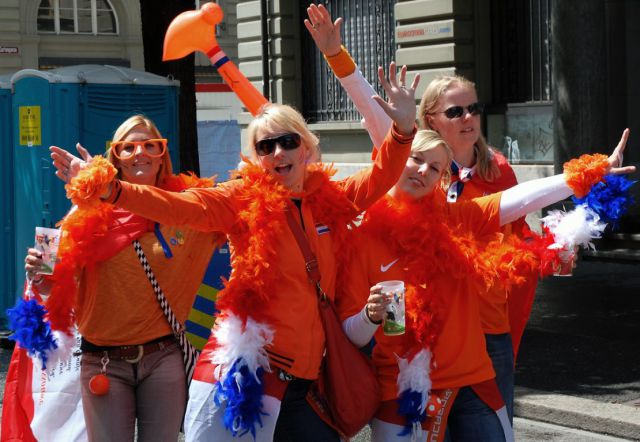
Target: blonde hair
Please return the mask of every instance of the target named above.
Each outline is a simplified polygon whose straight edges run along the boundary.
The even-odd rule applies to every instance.
[[[418,112],[418,118],[421,128],[426,129],[434,129],[429,126],[427,116],[435,112],[440,98],[447,90],[453,86],[458,86],[471,89],[475,92],[475,84],[461,75],[439,75],[430,82],[423,95],[420,104]],[[476,168],[478,174],[484,181],[491,182],[500,177],[500,172],[496,163],[492,161],[493,157],[492,150],[484,138],[482,134],[480,134],[474,146],[477,167]]]
[[[154,138],[163,138],[154,122],[142,114],[138,114],[132,116],[126,120],[118,127],[114,133],[112,141],[121,141],[132,131],[136,128],[141,127],[145,128],[152,134]],[[168,148],[162,158],[162,163],[156,179],[156,186],[164,182],[166,178],[172,175],[172,165],[168,150]],[[110,149],[109,149],[106,156],[111,163],[118,168],[118,161],[115,157]],[[118,178],[122,179],[120,169],[118,172]]]
[[[422,129],[417,132],[412,143],[411,150],[412,153],[423,152],[435,149],[441,147],[444,149],[447,159],[441,180],[441,187],[445,190],[447,189],[451,181],[451,170],[449,166],[453,158],[453,153],[450,147],[442,138],[438,132],[428,129]]]
[[[269,103],[263,107],[257,116],[250,123],[247,130],[247,138],[248,148],[253,159],[257,158],[255,147],[258,129],[269,126],[271,130],[278,131],[295,133],[299,134],[307,152],[310,162],[320,161],[321,155],[318,137],[311,132],[301,114],[291,106],[277,103]]]

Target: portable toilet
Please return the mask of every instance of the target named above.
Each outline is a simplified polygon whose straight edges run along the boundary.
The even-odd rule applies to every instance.
[[[10,75],[0,76],[0,157],[3,165],[0,175],[0,184],[4,194],[0,199],[0,221],[1,225],[0,234],[0,329],[6,329],[4,311],[14,303],[15,285],[14,287],[15,257],[13,202],[13,150],[12,146],[11,93]]]
[[[28,69],[20,71],[11,76],[12,98],[14,166],[14,193],[15,263],[21,263],[27,248],[33,245],[35,226],[52,227],[63,217],[70,207],[61,181],[55,176],[48,149],[50,145],[61,146],[75,154],[75,146],[78,141],[93,154],[103,154],[116,128],[129,116],[139,113],[145,114],[155,122],[163,136],[169,140],[169,148],[175,169],[179,169],[178,120],[178,94],[179,82],[152,74],[114,66],[90,65],[78,65],[46,71]],[[24,276],[23,268],[15,268],[15,287],[22,287]]]

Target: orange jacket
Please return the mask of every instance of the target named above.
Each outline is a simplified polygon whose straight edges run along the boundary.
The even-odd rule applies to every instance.
[[[461,387],[488,380],[496,376],[486,351],[484,336],[480,322],[478,297],[476,292],[468,290],[464,279],[457,279],[445,274],[425,284],[434,284],[436,293],[444,293],[441,317],[442,327],[432,352],[437,366],[430,375],[434,389]],[[350,275],[345,296],[338,300],[337,307],[342,320],[359,312],[366,303],[370,287],[384,280],[405,280],[405,269],[397,263],[399,256],[394,256],[388,244],[378,239],[359,235],[357,253],[353,266],[349,269]],[[499,228],[499,208],[501,193],[474,200],[474,201],[445,205],[447,212],[446,222],[451,225],[460,225],[460,230],[472,232],[477,236],[496,232]],[[411,351],[406,335],[394,336],[385,336],[380,326],[375,335],[376,344],[373,351],[373,359],[382,389],[382,401],[397,399],[398,357],[403,357]],[[428,267],[429,262],[423,264]]]
[[[273,232],[273,240],[277,250],[277,261],[272,265],[279,273],[279,287],[269,305],[265,306],[265,313],[271,320],[271,325],[275,331],[274,343],[267,349],[272,364],[282,368],[297,377],[312,379],[317,378],[324,349],[324,333],[318,312],[316,292],[308,280],[302,254],[296,241],[289,229]],[[196,230],[227,232],[232,246],[239,239],[234,232],[239,204],[235,197],[243,184],[243,180],[235,180],[207,189],[194,189],[181,193],[173,193],[147,186],[138,186],[124,182],[116,204],[121,207],[165,225],[188,225]],[[340,182],[342,188],[346,195],[359,209],[364,210],[382,196],[396,183],[405,166],[413,136],[405,137],[391,130],[373,166]],[[309,242],[319,262],[322,286],[329,297],[334,298],[336,274],[334,245],[329,233],[318,233],[311,209],[303,195],[302,202],[302,217]],[[312,194],[317,188],[318,183],[313,174],[308,174],[304,187],[304,195]]]

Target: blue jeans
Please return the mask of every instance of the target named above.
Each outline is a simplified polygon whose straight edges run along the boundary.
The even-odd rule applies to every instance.
[[[325,423],[316,413],[306,399],[306,396],[312,381],[297,379],[290,382],[288,386],[282,401],[280,411],[276,425],[274,437],[274,442],[339,442],[340,440],[338,433]]]
[[[463,387],[459,391],[453,404],[449,415],[445,440],[447,442],[465,442],[470,441],[493,442],[501,442],[505,441],[504,431],[498,417],[494,411],[480,399],[470,387]]]
[[[492,361],[494,369],[496,373],[496,381],[506,407],[510,422],[513,423],[514,380],[514,359],[511,335],[507,333],[496,335],[485,334],[487,352]]]

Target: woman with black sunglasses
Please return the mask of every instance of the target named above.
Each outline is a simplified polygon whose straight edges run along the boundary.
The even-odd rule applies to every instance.
[[[452,179],[447,191],[447,201],[451,203],[468,200],[507,189],[517,184],[515,174],[505,157],[488,145],[481,132],[481,115],[484,106],[479,103],[474,83],[463,77],[455,75],[441,75],[431,81],[423,94],[418,111],[418,121],[421,128],[435,130],[451,148],[453,155],[451,166]],[[528,317],[537,284],[536,275],[529,275],[528,282],[508,293],[502,288],[492,287],[482,293],[480,313],[486,338],[487,350],[494,364],[498,385],[506,403],[511,420],[513,416],[513,380],[515,355]],[[363,125],[368,131],[375,147],[379,144],[383,133],[389,127],[390,121],[370,98],[377,93],[366,81],[345,48],[341,46],[340,30],[343,19],[332,20],[326,8],[321,5],[310,5],[305,25],[341,83],[363,116]],[[501,227],[504,232],[512,232],[524,236],[528,233],[528,227],[523,218]]]
[[[374,166],[341,181],[331,181],[332,169],[315,161],[319,156],[318,140],[309,130],[302,116],[290,106],[275,104],[266,105],[248,127],[247,138],[250,155],[235,179],[209,189],[196,189],[175,193],[118,180],[101,180],[101,173],[92,163],[70,187],[78,185],[84,180],[95,184],[94,196],[164,225],[187,225],[200,231],[218,231],[227,233],[233,250],[231,277],[218,298],[216,308],[220,310],[208,346],[212,347],[215,384],[192,383],[185,421],[186,440],[238,440],[339,441],[339,434],[321,419],[304,399],[310,386],[318,376],[324,351],[324,332],[319,315],[316,288],[309,280],[300,248],[287,223],[288,215],[301,225],[316,256],[321,276],[321,288],[332,301],[339,281],[337,271],[349,253],[348,229],[361,211],[369,207],[397,181],[405,165],[415,131],[415,89],[419,79],[405,86],[406,67],[402,68],[398,79],[392,62],[389,81],[385,80],[383,70],[379,70],[380,80],[387,93],[388,103],[378,99],[379,104],[394,122],[381,146]],[[199,385],[197,405],[195,387]]]

